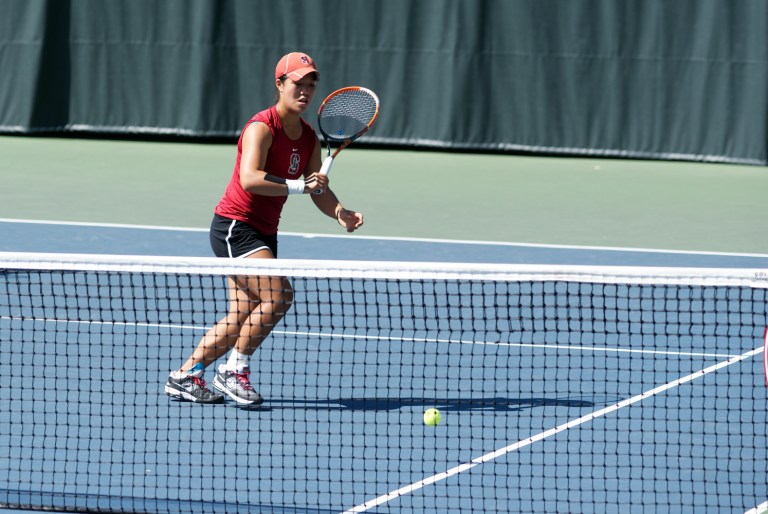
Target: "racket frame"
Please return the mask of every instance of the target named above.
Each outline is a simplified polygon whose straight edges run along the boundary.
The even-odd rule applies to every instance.
[[[327,154],[326,158],[323,162],[319,173],[324,175],[328,174],[335,158],[339,153],[353,142],[365,134],[378,118],[380,103],[377,95],[370,89],[358,86],[348,86],[334,91],[325,98],[318,110],[318,128],[322,135],[327,149]],[[347,138],[336,138],[326,132],[323,128],[321,120],[321,115],[326,104],[335,97],[349,91],[362,91],[368,94],[374,99],[376,106],[374,114],[370,120],[364,128],[355,134]],[[340,142],[340,145],[332,152],[331,142]],[[315,190],[314,194],[320,194],[321,190]]]
[[[332,157],[335,158],[338,153],[367,132],[377,119],[379,112],[379,100],[377,95],[370,89],[358,86],[348,86],[337,90],[328,95],[321,104],[318,110],[318,127],[325,141],[328,151],[328,155],[331,155],[331,139],[335,142],[341,142],[340,146],[335,150]],[[373,116],[364,128],[355,134],[348,138],[337,138],[327,133],[322,127],[321,116],[325,106],[331,100],[335,97],[349,91],[362,91],[368,94],[374,99],[376,105],[376,109]]]

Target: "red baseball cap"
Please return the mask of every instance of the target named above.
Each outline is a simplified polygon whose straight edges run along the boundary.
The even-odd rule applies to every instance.
[[[299,80],[310,73],[315,73],[320,76],[313,59],[305,53],[297,52],[292,52],[282,57],[278,63],[275,70],[275,78],[276,80],[285,75],[295,81]]]

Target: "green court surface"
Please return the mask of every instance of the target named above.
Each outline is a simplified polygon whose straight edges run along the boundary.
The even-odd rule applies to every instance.
[[[699,163],[392,150],[352,147],[339,155],[331,177],[332,186],[347,207],[365,212],[366,224],[360,235],[571,245],[768,254],[766,227],[768,220],[768,170],[763,167]],[[207,228],[214,207],[231,175],[236,151],[235,143],[205,144],[190,142],[145,142],[64,138],[0,136],[0,218],[116,223]],[[289,199],[280,229],[287,232],[340,233],[341,229],[318,213],[307,196]]]

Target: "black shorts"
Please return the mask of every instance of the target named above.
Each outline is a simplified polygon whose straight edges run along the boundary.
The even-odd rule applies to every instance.
[[[258,232],[255,228],[244,222],[230,219],[214,214],[210,230],[210,243],[214,253],[217,257],[236,258],[246,257],[260,250],[266,249],[270,250],[274,257],[277,257],[277,235],[264,235]]]

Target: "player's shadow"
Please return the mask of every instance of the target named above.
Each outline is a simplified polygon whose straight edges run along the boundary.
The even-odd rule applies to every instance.
[[[294,399],[276,399],[268,400],[266,404],[270,409],[295,408],[322,410],[388,411],[413,408],[435,407],[441,410],[458,412],[473,411],[518,411],[540,407],[590,408],[602,404],[611,403],[620,399],[598,398],[592,397],[549,398],[545,397],[517,398],[499,397],[469,398],[425,398],[421,397],[411,398],[342,398],[322,400]]]

